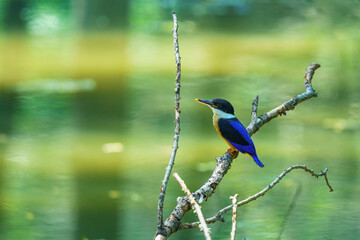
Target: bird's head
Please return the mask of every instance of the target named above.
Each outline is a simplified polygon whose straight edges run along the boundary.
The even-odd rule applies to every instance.
[[[234,109],[230,102],[227,101],[223,99],[203,100],[205,99],[194,99],[197,101],[208,106],[212,109],[214,113],[219,113],[217,114],[222,115],[222,113],[233,115],[234,115]]]

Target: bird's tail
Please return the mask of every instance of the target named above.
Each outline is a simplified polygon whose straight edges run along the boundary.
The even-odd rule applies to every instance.
[[[258,166],[263,167],[264,167],[264,165],[259,159],[256,155],[251,155],[251,156]]]

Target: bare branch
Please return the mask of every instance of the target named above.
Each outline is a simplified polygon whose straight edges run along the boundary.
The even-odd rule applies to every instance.
[[[235,240],[236,234],[237,214],[237,200],[239,195],[238,194],[234,194],[236,195],[230,197],[231,201],[232,199],[232,204],[233,208],[232,206],[233,211],[232,220],[232,225],[231,238],[229,239],[234,240]]]
[[[330,184],[329,183],[326,172],[327,172],[328,169],[327,168],[323,171],[325,172],[324,177],[328,187],[329,187],[330,191],[329,189],[329,192],[333,192],[334,191]]]
[[[314,91],[312,87],[312,83],[311,82],[316,69],[317,69],[321,66],[319,65],[321,64],[313,63],[306,69],[305,80],[305,90],[310,92]]]
[[[176,180],[182,188],[182,189],[185,193],[190,201],[191,206],[196,213],[199,219],[200,224],[199,226],[200,230],[204,233],[206,240],[211,240],[210,231],[210,230],[207,226],[203,215],[201,209],[201,208],[188,188],[187,187],[185,183],[176,172],[172,175],[174,176]]]
[[[222,157],[217,159],[217,165],[213,172],[211,176],[203,186],[195,192],[193,194],[197,202],[201,203],[212,195],[224,176],[230,168],[233,158],[233,156],[226,152]],[[168,235],[169,236],[174,232],[178,231],[181,226],[181,220],[184,215],[192,208],[187,197],[179,197],[177,205],[172,212],[169,218],[165,221],[164,225]],[[199,224],[196,225],[199,226]]]
[[[296,105],[317,95],[317,92],[312,89],[311,84],[312,77],[316,69],[320,67],[320,64],[313,63],[307,68],[305,78],[305,92],[296,96],[278,107],[256,118],[255,124],[251,124],[246,128],[251,137],[259,128],[272,119],[282,114],[285,114],[286,111],[294,109]],[[212,195],[223,178],[230,168],[232,161],[238,156],[227,152],[222,155],[222,157],[218,158],[216,167],[210,177],[202,187],[195,192],[193,194],[197,202],[201,203]],[[188,224],[182,224],[181,220],[186,213],[192,208],[187,197],[179,197],[177,204],[168,218],[164,223],[164,231],[162,234],[168,238],[173,233],[179,230],[198,227],[200,222],[196,222]],[[218,216],[215,216],[206,220],[207,224],[223,220],[222,213]],[[257,112],[258,98],[255,97],[252,108],[252,116],[256,116]]]
[[[159,197],[158,206],[158,214],[157,235],[161,234],[163,235],[167,233],[164,228],[163,215],[163,207],[166,190],[170,175],[174,164],[176,153],[178,148],[178,144],[180,131],[180,90],[181,84],[180,86],[181,72],[181,60],[179,52],[178,36],[177,34],[178,26],[177,17],[175,12],[173,12],[173,19],[174,25],[173,32],[175,55],[176,67],[175,90],[175,133],[172,151],[169,162],[162,184]]]
[[[195,222],[191,223],[185,223],[180,226],[178,230],[183,230],[195,228],[199,227],[200,222]],[[212,217],[205,220],[206,223],[209,224],[210,224],[221,221],[221,222],[225,222],[224,217],[222,215],[217,218],[218,217]]]
[[[248,127],[250,129],[254,128],[257,118],[258,104],[259,98],[258,94],[254,99],[252,104],[251,121]]]
[[[303,165],[294,165],[284,170],[273,182],[268,185],[261,191],[252,196],[245,199],[237,203],[238,208],[239,207],[257,199],[258,198],[265,195],[265,194],[277,184],[279,183],[282,178],[290,172],[295,169],[302,169],[307,172],[308,172],[313,176],[317,178],[321,176],[325,176],[324,177],[328,186],[330,190],[330,192],[333,191],[333,190],[328,181],[326,176],[327,172],[327,168],[323,171],[320,173],[316,173],[312,170]],[[230,205],[220,210],[219,210],[217,214],[210,218],[206,219],[206,223],[213,223],[217,221],[223,221],[223,219],[222,215],[224,214],[231,209],[232,209],[233,205]],[[181,229],[194,228],[197,224],[198,226],[198,222],[193,222],[195,223],[184,224]]]
[[[317,91],[313,90],[311,81],[316,69],[320,68],[320,64],[313,63],[306,69],[305,80],[305,92],[294,97],[281,105],[266,113],[262,115],[256,119],[255,123],[253,123],[253,117],[251,122],[247,128],[247,130],[250,136],[259,130],[261,126],[280,115],[286,115],[286,111],[292,110],[300,103],[313,97],[317,97]],[[254,109],[254,102],[253,107]]]

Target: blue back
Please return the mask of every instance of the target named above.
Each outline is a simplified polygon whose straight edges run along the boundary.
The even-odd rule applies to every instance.
[[[237,118],[234,118],[230,119],[219,119],[219,128],[222,135],[225,139],[229,142],[238,150],[243,153],[248,153],[248,154],[256,156],[256,152],[254,144],[251,138],[246,129]]]

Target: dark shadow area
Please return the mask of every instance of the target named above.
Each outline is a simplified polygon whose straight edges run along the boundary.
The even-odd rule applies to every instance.
[[[15,104],[16,94],[14,93],[7,92],[3,89],[0,88],[0,230],[3,229],[4,217],[3,218],[4,209],[4,205],[3,192],[2,194],[4,184],[4,180],[5,158],[5,152],[9,134],[11,133],[12,124],[12,120],[14,115],[15,109]]]
[[[21,31],[25,30],[26,26],[26,22],[22,14],[24,10],[28,5],[28,1],[29,3],[31,1],[21,0],[6,0],[4,4],[4,19],[3,17],[4,25],[5,29],[9,31]]]
[[[5,148],[3,143],[0,143],[0,229],[3,229],[4,219],[3,214],[4,216],[4,204],[3,193],[4,178],[3,174],[4,166],[4,148]],[[1,230],[0,232],[1,234]]]
[[[126,128],[126,123],[124,120],[132,102],[127,97],[128,88],[124,83],[124,79],[119,77],[116,84],[108,84],[111,79],[97,79],[96,84],[96,90],[89,92],[80,92],[76,94],[75,101],[76,102],[75,109],[78,121],[79,128],[92,131],[99,130],[103,131],[108,130],[112,131]]]
[[[75,202],[77,217],[77,227],[75,239],[106,239],[108,240],[117,239],[118,227],[117,204],[118,200],[116,194],[114,194],[118,188],[118,170],[114,161],[109,161],[108,157],[103,157],[103,159],[98,159],[109,164],[106,170],[100,169],[89,171],[80,170],[81,164],[80,164],[75,177],[77,198]],[[84,162],[87,161],[83,159]]]

